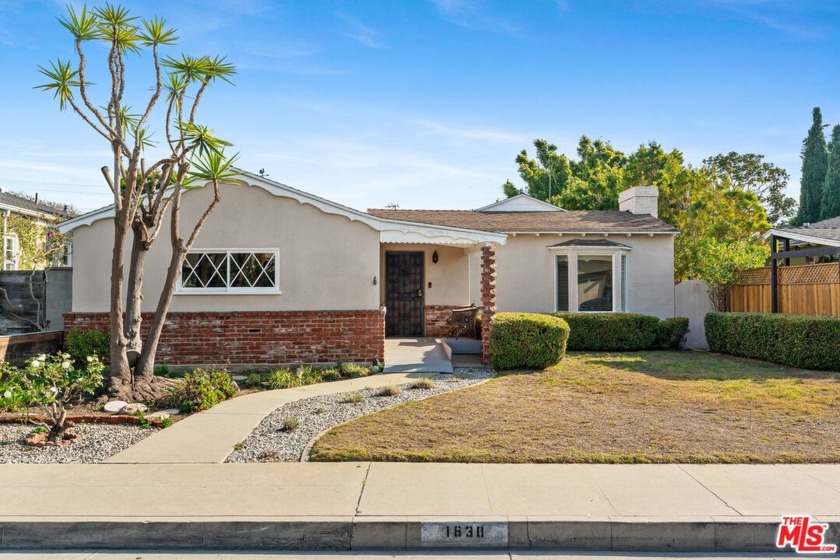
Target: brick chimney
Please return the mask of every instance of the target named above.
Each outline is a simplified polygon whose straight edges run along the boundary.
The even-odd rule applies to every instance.
[[[640,186],[638,187],[632,187],[620,193],[619,194],[619,207],[620,211],[627,211],[633,214],[638,214],[642,215],[647,214],[658,218],[658,188],[653,186]]]

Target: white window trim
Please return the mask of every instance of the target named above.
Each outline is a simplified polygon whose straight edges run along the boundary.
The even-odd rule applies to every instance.
[[[4,235],[3,256],[4,256],[3,263],[3,269],[9,271],[18,270],[18,264],[20,255],[19,240],[17,233],[8,233]],[[13,240],[12,251],[13,255],[11,259],[7,258],[6,249],[6,240]]]
[[[555,312],[559,312],[557,308],[559,303],[557,296],[558,285],[557,270],[557,256],[566,256],[568,260],[568,289],[569,313],[622,313],[621,288],[621,254],[627,255],[631,250],[630,248],[617,247],[613,248],[595,247],[568,247],[556,248],[548,247],[553,256],[554,292],[554,306]],[[579,311],[578,282],[578,260],[579,256],[611,256],[613,271],[612,297],[613,307],[611,311]],[[629,300],[629,289],[627,291]]]
[[[273,253],[275,265],[274,276],[275,286],[270,288],[243,288],[239,287],[209,288],[188,288],[183,286],[182,281],[183,264],[179,271],[175,294],[180,295],[278,295],[284,293],[280,288],[280,253],[278,248],[193,248],[187,254],[218,253],[227,253],[228,257],[232,253]]]
[[[72,242],[66,241],[62,243],[63,251],[60,260],[61,262],[61,266],[69,268],[72,267],[73,247]]]

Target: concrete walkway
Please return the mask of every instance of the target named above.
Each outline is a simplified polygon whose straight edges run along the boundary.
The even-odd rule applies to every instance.
[[[385,338],[385,373],[407,372],[420,373],[453,373],[452,362],[442,348],[439,341],[433,338]]]
[[[223,402],[209,410],[190,416],[168,428],[160,431],[108,459],[106,463],[222,463],[233,450],[234,445],[244,440],[264,417],[283,405],[305,398],[356,391],[368,388],[377,388],[389,385],[406,383],[423,375],[404,373],[383,373],[367,377],[324,383],[289,389],[259,392],[242,396]]]
[[[448,547],[555,548],[621,550],[774,550],[775,535],[781,515],[808,514],[831,524],[825,541],[840,544],[840,465],[507,465],[485,464],[279,463],[271,464],[196,464],[0,465],[0,548],[55,547],[231,548],[400,549]],[[470,525],[487,528],[484,540],[456,541],[440,539],[443,528]]]

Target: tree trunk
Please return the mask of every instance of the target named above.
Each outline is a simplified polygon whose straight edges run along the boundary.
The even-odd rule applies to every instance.
[[[127,350],[141,352],[143,344],[141,335],[142,319],[142,296],[145,258],[148,251],[148,231],[137,218],[132,225],[133,238],[130,259],[130,269],[128,279],[126,308],[124,319],[124,332],[127,339]]]
[[[153,377],[154,362],[162,331],[174,293],[177,277],[186,255],[186,250],[174,247],[170,261],[165,282],[158,303],[145,343],[135,370],[136,379]]]
[[[131,372],[125,351],[127,342],[123,330],[123,277],[124,243],[128,227],[127,218],[127,208],[122,208],[116,215],[114,219],[114,243],[112,259],[110,302],[110,367],[107,394],[113,397],[121,397],[126,388],[130,388],[132,383]]]

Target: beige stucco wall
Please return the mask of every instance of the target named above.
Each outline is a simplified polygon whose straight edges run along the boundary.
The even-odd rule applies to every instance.
[[[327,214],[309,205],[303,205],[292,199],[276,197],[260,188],[241,185],[224,185],[222,189],[222,201],[208,220],[193,248],[233,249],[279,249],[279,270],[281,294],[261,295],[216,294],[210,295],[175,295],[171,311],[213,311],[370,310],[379,308],[379,287],[373,284],[373,278],[379,274],[379,233],[367,225],[340,216]],[[74,282],[73,312],[104,311],[108,309],[109,281],[113,227],[110,218],[74,230]],[[153,311],[157,303],[170,254],[167,225],[147,257],[144,310]],[[185,194],[182,212],[182,225],[192,225],[213,196],[209,188]]]
[[[467,305],[471,303],[470,296],[470,287],[472,283],[470,279],[469,257],[464,248],[451,246],[416,244],[398,244],[382,244],[380,251],[380,276],[381,280],[379,294],[381,303],[385,306],[385,253],[393,251],[402,252],[424,252],[424,305]],[[436,250],[438,254],[438,263],[433,263],[432,257]]]
[[[532,235],[520,234],[508,237],[506,245],[497,247],[497,310],[504,311],[551,312],[555,310],[555,252],[547,250],[548,246],[576,237],[569,235]],[[674,316],[673,247],[673,235],[634,235],[630,236],[612,236],[608,239],[633,247],[627,258],[628,303],[627,311],[653,315],[663,318]],[[480,304],[480,254],[470,255],[471,283],[470,287],[471,299]]]

